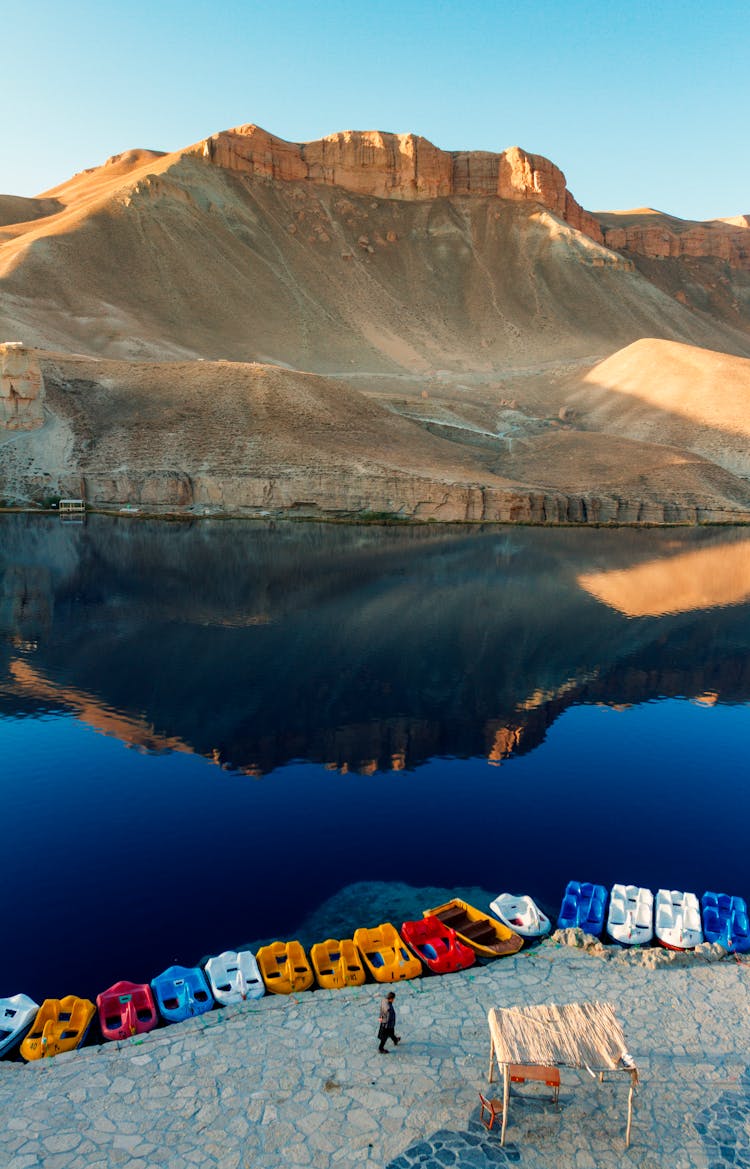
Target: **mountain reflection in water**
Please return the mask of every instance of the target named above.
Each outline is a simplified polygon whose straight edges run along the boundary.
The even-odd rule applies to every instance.
[[[668,872],[623,871],[615,854],[614,880],[686,884],[674,858],[701,843],[702,819],[681,825],[689,840],[673,843],[656,829],[662,804],[694,805],[696,780],[681,760],[687,737],[718,745],[709,762],[718,777],[737,771],[727,736],[747,737],[748,709],[719,726],[718,709],[750,697],[750,541],[742,530],[636,530],[387,528],[235,521],[172,524],[93,517],[82,528],[39,517],[0,517],[0,751],[15,764],[3,770],[4,795],[19,819],[17,862],[32,867],[26,913],[41,890],[63,911],[50,888],[64,866],[78,868],[91,885],[91,865],[112,898],[119,880],[138,885],[133,869],[144,863],[151,883],[189,863],[196,846],[205,849],[201,865],[221,864],[223,887],[239,884],[229,903],[262,892],[263,912],[245,912],[238,938],[292,929],[326,897],[359,880],[498,885],[553,899],[570,876],[608,881],[610,873],[588,871],[589,862],[612,866],[612,844],[591,838],[625,831],[631,798],[635,837],[658,845]],[[154,955],[182,942],[200,952],[230,944],[213,896],[211,927],[200,930],[200,915],[161,904]],[[643,747],[625,776],[618,770],[619,730],[585,713],[672,698],[704,704],[663,703],[640,721]],[[401,849],[394,849],[377,818],[385,796],[377,787],[326,786],[320,777],[415,771],[412,789],[387,787]],[[200,808],[221,805],[224,822],[254,808],[246,855],[222,851],[230,829]],[[288,832],[293,790],[298,853],[288,856],[282,878],[262,866]],[[69,852],[58,842],[56,878],[44,870],[55,809],[65,808]],[[449,862],[433,842],[450,840],[453,821],[470,796],[473,830],[462,829]],[[721,817],[737,826],[748,810],[735,788]],[[91,740],[92,731],[148,754],[124,756]],[[242,794],[242,784],[276,771],[264,797]],[[95,806],[79,818],[76,802],[84,785]],[[105,852],[102,843],[120,832],[131,844]],[[404,814],[410,801],[421,825],[416,839]],[[88,780],[83,752],[105,769]],[[335,838],[333,852],[323,861],[316,842]],[[33,931],[17,924],[32,962]],[[36,763],[29,743],[55,753]],[[132,896],[148,914],[146,886]],[[111,953],[103,968],[124,978]],[[496,850],[487,861],[487,833],[494,833]],[[30,988],[0,983],[0,995]],[[149,855],[158,829],[160,858]]]

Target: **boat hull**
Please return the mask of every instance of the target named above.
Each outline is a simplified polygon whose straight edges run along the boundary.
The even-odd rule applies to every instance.
[[[698,901],[694,894],[673,890],[661,890],[657,893],[654,918],[654,930],[657,942],[663,947],[671,950],[682,951],[693,949],[704,941]]]
[[[720,893],[706,892],[701,899],[704,937],[706,941],[720,945],[729,953],[745,953],[750,951],[750,922],[748,918],[748,909],[746,901],[741,897]]]
[[[304,949],[298,940],[287,942],[276,941],[260,949],[257,954],[258,965],[267,990],[275,994],[289,994],[310,989],[314,981],[313,971]]]
[[[225,951],[207,961],[204,968],[213,996],[220,1005],[233,1005],[247,1000],[261,998],[265,993],[265,986],[255,957],[250,950],[237,951]]]
[[[96,1011],[94,1002],[76,996],[66,996],[59,1000],[48,999],[43,1002],[26,1037],[21,1044],[20,1051],[23,1058],[28,1061],[51,1057],[77,1048],[83,1044]]]
[[[197,1016],[213,1009],[214,1002],[204,972],[199,967],[187,968],[180,966],[171,966],[151,981],[151,986],[160,1013],[167,1022],[179,1022],[191,1017]]]
[[[326,941],[313,945],[310,952],[311,962],[318,985],[325,989],[340,989],[344,987],[362,985],[366,980],[366,972],[358,949],[353,939],[327,939]]]
[[[159,1019],[152,990],[148,984],[136,984],[122,980],[97,996],[96,1003],[102,1035],[107,1041],[122,1040],[154,1029],[158,1024]]]
[[[653,893],[648,889],[631,885],[614,884],[610,894],[607,922],[607,934],[615,942],[625,947],[650,945],[654,936],[654,924]]]
[[[492,958],[507,956],[518,952],[523,947],[523,940],[521,936],[496,919],[491,917],[460,899],[455,898],[439,906],[424,910],[423,917],[433,916],[456,932],[457,936],[477,954],[483,957]]]
[[[580,928],[585,932],[596,937],[600,937],[604,927],[607,892],[603,886],[585,882],[572,881],[566,886],[557,923],[557,929]]]
[[[455,931],[434,917],[427,917],[417,921],[407,921],[402,924],[401,935],[415,954],[433,973],[440,974],[455,972],[471,967],[476,961],[476,954],[471,948],[459,939]]]
[[[39,1010],[39,1004],[24,994],[18,994],[0,1000],[0,1056],[10,1053],[23,1039],[31,1027]]]
[[[505,926],[525,939],[534,940],[544,936],[551,931],[551,921],[538,907],[531,897],[524,895],[515,895],[502,892],[490,905],[490,909]]]
[[[387,922],[373,928],[360,928],[355,931],[354,940],[367,969],[376,982],[385,983],[412,979],[420,976],[422,972],[422,965],[419,959],[411,953],[392,923]]]

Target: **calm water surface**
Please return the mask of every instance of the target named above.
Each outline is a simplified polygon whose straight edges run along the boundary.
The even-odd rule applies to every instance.
[[[0,994],[93,995],[117,979],[147,980],[174,960],[187,964],[241,942],[299,935],[308,944],[336,929],[421,914],[426,890],[524,890],[555,911],[568,878],[750,894],[748,866],[750,691],[750,532],[746,530],[609,531],[350,527],[206,521],[176,525],[92,517],[84,527],[36,517],[0,517],[0,780],[5,817],[0,873],[5,894]]]

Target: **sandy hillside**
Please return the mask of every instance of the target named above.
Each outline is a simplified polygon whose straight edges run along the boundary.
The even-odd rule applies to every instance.
[[[750,360],[662,340],[645,339],[632,344],[594,367],[580,380],[580,389],[569,398],[583,426],[588,430],[693,451],[744,478],[750,477]]]
[[[238,173],[191,154],[161,156],[135,150],[44,194],[61,209],[3,229],[0,245],[0,334],[40,346],[112,357],[159,359],[177,357],[271,361],[318,372],[427,375],[439,369],[481,375],[538,362],[606,354],[642,336],[659,336],[750,355],[750,338],[716,320],[695,315],[634,271],[632,261],[595,243],[532,200],[514,202],[491,196],[456,196],[412,201],[379,198],[309,182],[268,180]]]
[[[79,495],[108,506],[184,507],[225,510],[379,511],[420,518],[550,521],[728,518],[750,514],[750,489],[730,473],[697,456],[655,444],[580,432],[569,426],[528,420],[529,435],[518,434],[509,441],[467,427],[433,426],[399,412],[337,379],[260,364],[221,362],[138,363],[43,354],[46,423],[37,430],[0,439],[0,466],[3,470],[2,497]]]
[[[750,283],[746,217],[695,225],[649,210],[591,215],[576,204],[555,164],[514,147],[500,154],[445,152],[414,136],[351,132],[300,146],[245,125],[173,154],[138,149],[121,154],[33,199],[0,195],[0,336],[46,351],[44,424],[37,433],[0,435],[0,498],[44,498],[66,489],[103,502],[229,508],[312,505],[341,510],[393,510],[438,518],[651,519],[744,514],[748,505],[747,409],[750,357]]]

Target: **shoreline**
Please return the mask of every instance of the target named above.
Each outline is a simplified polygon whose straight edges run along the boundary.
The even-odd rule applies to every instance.
[[[0,1149],[6,1169],[104,1169],[123,1164],[134,1169],[191,1165],[262,1169],[332,1169],[363,1165],[433,1169],[454,1163],[479,1168],[518,1161],[535,1169],[556,1162],[561,1169],[671,1165],[699,1169],[750,1160],[750,962],[691,960],[688,965],[596,960],[596,954],[550,940],[532,949],[459,974],[394,984],[400,1045],[384,1059],[375,1048],[381,985],[266,998],[209,1014],[125,1041],[85,1049],[32,1064],[0,1063],[0,1102],[8,1119]],[[621,1083],[596,1084],[584,1073],[563,1069],[559,1109],[536,1084],[514,1089],[505,1150],[500,1150],[498,1129],[488,1132],[478,1124],[478,1091],[485,1091],[489,1045],[486,1011],[492,1007],[574,1001],[612,1001],[641,1076],[630,1150],[624,1150],[625,1091]]]
[[[190,523],[196,521],[223,521],[321,523],[336,525],[387,527],[442,527],[510,529],[524,528],[588,530],[592,529],[615,530],[651,530],[750,527],[750,515],[738,512],[738,518],[630,521],[626,520],[542,520],[440,519],[434,516],[423,518],[413,516],[375,512],[344,512],[340,514],[310,510],[303,513],[293,509],[282,509],[275,511],[214,511],[205,507],[195,511],[162,510],[158,511],[126,506],[119,508],[92,506],[85,509],[84,517],[95,515],[136,520],[162,521],[168,523]],[[60,516],[56,508],[20,506],[0,507],[0,515]],[[80,523],[85,521],[77,517],[66,522]]]

